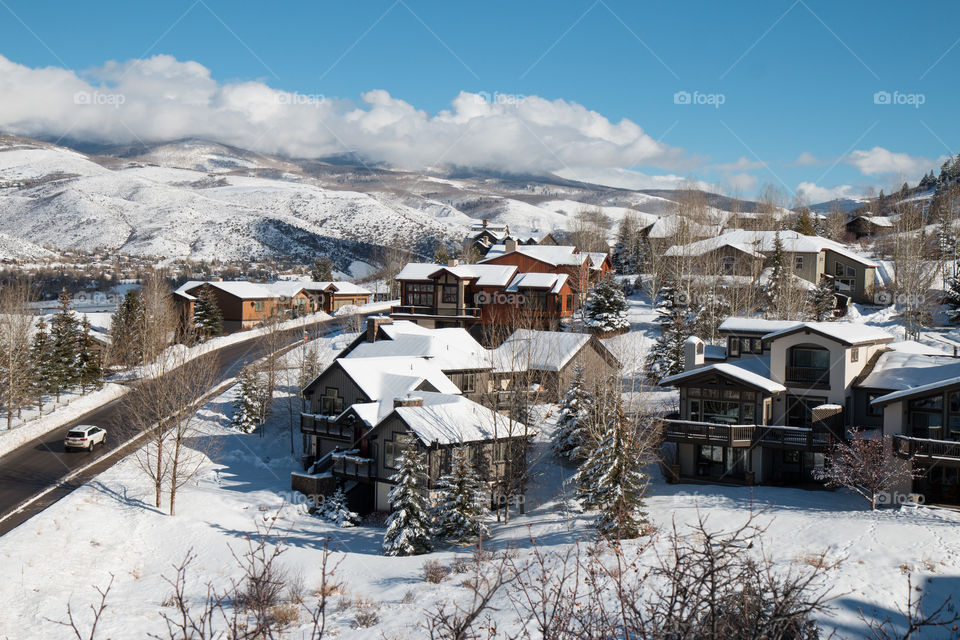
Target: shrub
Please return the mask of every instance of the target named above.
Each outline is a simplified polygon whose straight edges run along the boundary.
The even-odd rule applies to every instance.
[[[439,583],[450,573],[450,569],[449,569],[438,561],[434,560],[428,560],[423,565],[423,576],[425,581],[435,584]]]
[[[287,627],[299,621],[300,615],[298,605],[291,603],[273,606],[270,610],[270,618],[278,627]]]

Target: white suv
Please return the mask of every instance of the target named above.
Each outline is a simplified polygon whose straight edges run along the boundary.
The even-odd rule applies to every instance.
[[[70,429],[65,438],[64,443],[65,450],[76,449],[85,449],[91,452],[95,445],[105,443],[106,431],[101,427],[90,425],[78,425]]]

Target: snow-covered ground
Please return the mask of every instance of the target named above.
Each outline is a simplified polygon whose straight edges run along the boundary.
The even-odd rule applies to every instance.
[[[291,575],[300,573],[309,592],[320,583],[319,562],[324,541],[330,542],[344,591],[334,598],[331,625],[341,638],[420,638],[424,611],[452,598],[468,595],[456,573],[437,585],[423,581],[422,564],[429,558],[448,564],[470,551],[446,546],[426,557],[388,558],[379,554],[383,530],[369,525],[342,530],[307,513],[298,494],[290,493],[290,471],[299,469],[300,438],[285,395],[278,396],[264,434],[238,434],[229,425],[237,390],[232,388],[203,407],[195,446],[210,453],[198,477],[180,490],[176,517],[154,508],[152,490],[133,455],[0,539],[0,598],[11,604],[0,618],[0,637],[68,638],[71,631],[50,621],[64,619],[68,599],[82,621],[91,618],[85,606],[97,598],[93,585],[104,586],[114,576],[100,637],[142,637],[160,627],[160,612],[171,588],[163,581],[190,548],[198,555],[188,587],[191,597],[202,597],[206,580],[221,588],[240,574],[230,550],[241,551],[258,524],[272,521],[287,534],[282,562]],[[960,580],[960,513],[928,508],[869,511],[863,501],[848,493],[775,488],[664,484],[656,471],[647,507],[652,524],[663,531],[675,523],[682,529],[705,512],[712,527],[725,528],[742,522],[753,512],[768,526],[763,542],[781,569],[802,567],[818,551],[842,563],[828,574],[828,585],[837,598],[823,624],[847,639],[865,634],[857,613],[861,607],[867,615],[896,616],[896,607],[905,603],[907,571],[935,602],[958,590]],[[549,423],[540,435],[532,485],[526,497],[526,514],[513,516],[509,525],[490,521],[492,536],[487,545],[495,549],[516,548],[521,562],[529,552],[532,537],[543,551],[562,553],[578,540],[592,539],[590,516],[568,501],[573,467],[554,458],[545,446],[551,431]],[[318,339],[321,361],[329,362],[352,335],[337,335]],[[359,600],[373,603],[379,621],[371,628],[355,628]],[[510,627],[515,613],[501,602],[495,616]]]

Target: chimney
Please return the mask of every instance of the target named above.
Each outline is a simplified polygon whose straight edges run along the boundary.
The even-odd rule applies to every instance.
[[[486,229],[487,228],[489,223],[489,219],[482,219],[482,228]]]
[[[366,322],[366,342],[371,343],[375,342],[379,328],[383,325],[392,324],[392,318],[385,316],[370,316]]]
[[[393,403],[394,408],[403,407],[423,407],[423,397],[412,396],[408,395],[407,396],[394,398]]]
[[[505,245],[505,252],[508,253],[515,252],[517,249],[517,240],[511,237],[507,237],[504,243]]]
[[[454,258],[450,258],[449,260],[448,258],[448,262],[447,266],[451,267],[455,267],[459,266],[459,259]]]
[[[696,336],[691,336],[685,340],[684,347],[684,370],[687,371],[703,366],[705,361],[705,349],[704,342]]]

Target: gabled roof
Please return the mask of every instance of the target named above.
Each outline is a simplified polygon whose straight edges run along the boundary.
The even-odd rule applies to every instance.
[[[545,290],[549,293],[559,293],[568,279],[568,274],[534,273],[521,273],[516,275],[510,283],[504,290],[508,292],[516,292],[523,289],[532,289]]]
[[[847,346],[852,346],[864,344],[887,343],[893,341],[894,337],[881,329],[866,325],[847,322],[804,322],[791,327],[772,332],[763,336],[763,340],[771,340],[802,331],[806,331],[818,334],[841,343]]]
[[[960,378],[960,359],[944,355],[934,356],[898,351],[888,351],[881,354],[869,374],[857,386],[864,388],[887,390],[908,390],[939,382],[946,379]]]
[[[415,357],[389,357],[351,358],[335,359],[333,366],[339,366],[364,393],[372,401],[385,399],[389,400],[419,390],[425,381],[440,393],[459,394],[460,390],[451,382],[437,365],[423,358]]]
[[[478,286],[502,287],[507,285],[517,270],[517,266],[507,265],[491,265],[481,264],[450,266],[432,263],[409,263],[396,275],[395,280],[404,280],[421,281],[430,280],[445,270],[460,279],[468,279],[475,280]]]
[[[526,428],[521,424],[464,397],[437,393],[424,392],[413,395],[423,400],[423,406],[406,406],[394,408],[390,415],[394,413],[405,423],[423,444],[428,445],[435,443],[443,445],[493,440],[523,435]]]
[[[786,387],[770,379],[770,370],[769,357],[753,357],[737,361],[712,364],[687,371],[664,378],[659,382],[659,386],[674,386],[679,382],[711,373],[723,374],[751,386],[772,394],[786,391]]]
[[[960,385],[960,376],[956,376],[935,381],[925,384],[893,392],[872,400],[872,404],[879,405],[885,405],[890,403],[928,394],[955,385]]]
[[[481,345],[463,328],[427,329],[408,321],[397,321],[391,324],[382,325],[380,329],[389,339],[380,339],[373,342],[360,342],[345,358],[417,357],[424,358],[435,364],[443,371],[490,369],[490,359],[487,350]]]
[[[714,236],[719,234],[722,229],[720,226],[712,225],[705,225],[691,221],[683,217],[676,214],[670,214],[659,218],[654,222],[644,228],[647,238],[660,239],[670,238],[678,234],[685,225],[696,237]]]
[[[745,333],[766,335],[772,332],[778,331],[794,327],[802,323],[795,321],[790,321],[772,320],[761,318],[737,317],[729,317],[722,322],[718,328],[719,332],[733,333],[740,334]]]
[[[553,266],[580,266],[590,259],[589,254],[578,252],[575,246],[569,245],[518,245],[514,252]],[[481,262],[485,262],[508,254],[505,245],[497,244],[492,247]]]
[[[818,253],[827,249],[867,267],[877,267],[877,263],[849,249],[842,244],[819,236],[807,236],[791,230],[770,231],[730,230],[716,237],[707,238],[685,245],[676,245],[668,249],[664,255],[669,256],[702,256],[724,246],[730,246],[743,250],[748,247],[753,251],[769,254],[773,252],[778,232],[784,251],[790,253]]]
[[[516,371],[528,369],[546,371],[561,371],[591,340],[591,334],[543,331],[520,329],[511,334],[500,346],[493,350],[492,357],[494,370],[503,372]],[[597,348],[604,351],[604,356],[613,361],[617,360],[606,348],[601,341],[593,341]]]
[[[189,290],[195,289],[206,282],[204,281],[195,281],[191,280],[186,282],[174,291],[173,294],[184,298],[188,300],[194,300],[198,299],[193,295],[186,292]]]
[[[587,254],[589,257],[591,264],[591,268],[596,269],[601,269],[605,261],[609,260],[609,254],[604,252],[588,252]]]

